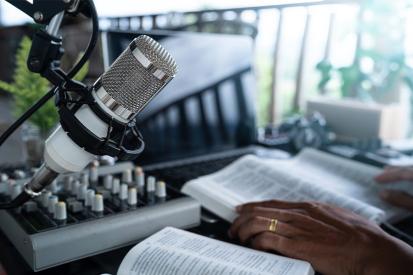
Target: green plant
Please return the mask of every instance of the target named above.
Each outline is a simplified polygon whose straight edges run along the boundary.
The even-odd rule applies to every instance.
[[[21,41],[15,57],[16,61],[16,66],[13,75],[13,80],[11,84],[0,80],[0,89],[11,93],[14,97],[15,106],[14,113],[17,117],[22,114],[50,89],[50,83],[38,74],[30,72],[27,67],[26,63],[30,50],[32,42],[28,37],[24,37]],[[29,121],[38,127],[43,136],[47,135],[50,130],[55,126],[58,121],[58,115],[53,100],[49,100],[46,104],[35,113],[32,116]],[[89,68],[89,64],[87,62],[80,71],[76,74],[75,79],[80,81],[84,79],[88,72]]]
[[[362,2],[361,9],[359,27],[359,33],[360,45],[357,49],[354,60],[350,65],[343,67],[335,67],[327,60],[322,60],[317,66],[317,70],[320,72],[321,76],[318,86],[319,91],[324,94],[327,90],[327,86],[332,78],[337,75],[341,82],[340,91],[342,97],[349,97],[356,98],[366,101],[382,102],[383,103],[391,101],[389,94],[398,90],[400,84],[404,82],[411,88],[409,84],[412,83],[412,70],[407,65],[405,61],[404,48],[404,30],[406,22],[403,13],[412,1],[410,0],[399,1],[377,0],[367,0]]]

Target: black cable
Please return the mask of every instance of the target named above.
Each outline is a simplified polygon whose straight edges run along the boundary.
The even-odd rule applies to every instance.
[[[5,203],[0,204],[0,209],[11,209],[16,208],[20,206],[32,198],[25,192],[21,192],[15,199],[14,198],[11,202]]]
[[[93,0],[89,0],[88,2],[89,6],[89,9],[92,21],[92,35],[89,41],[89,43],[82,57],[72,69],[70,70],[68,74],[67,73],[68,78],[73,78],[77,73],[89,59],[97,43],[99,31],[99,24],[98,15]]]
[[[81,58],[73,67],[67,74],[68,78],[73,78],[85,64],[89,58],[95,47],[98,39],[98,35],[99,27],[98,17],[95,6],[92,0],[89,0],[89,8],[91,13],[92,21],[92,35],[86,50]],[[0,146],[2,146],[5,141],[34,113],[46,103],[49,99],[53,97],[56,92],[56,88],[57,87],[53,88],[46,94],[41,98],[29,109],[14,122],[0,137]]]
[[[54,96],[57,89],[58,88],[54,87],[31,107],[21,116],[1,135],[0,140],[0,146],[7,140],[9,136],[13,134],[21,125],[22,124],[35,112],[42,106],[51,98]]]
[[[83,55],[75,65],[70,70],[67,75],[68,78],[73,78],[80,70],[89,59],[97,43],[98,38],[99,28],[98,15],[93,0],[88,0],[88,7],[92,20],[92,34],[87,47]],[[58,87],[55,87],[50,90],[22,115],[0,136],[0,148],[6,140],[29,118],[51,98],[53,97],[58,90]],[[0,209],[14,208],[21,205],[24,197],[19,195],[20,199],[16,207],[17,199],[9,203],[0,203]],[[25,201],[28,201],[27,197]]]

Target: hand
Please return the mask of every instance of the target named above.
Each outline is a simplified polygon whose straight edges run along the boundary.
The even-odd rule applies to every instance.
[[[332,274],[336,275],[349,274],[373,274],[377,275],[386,274],[404,274],[413,268],[413,251],[411,247],[399,240],[394,238],[386,233],[378,226],[349,211],[335,207],[318,203],[302,202],[287,202],[274,200],[265,202],[251,203],[237,207],[239,216],[232,225],[228,233],[230,237],[237,238],[244,243],[249,243],[253,248],[266,251],[278,252],[289,257],[305,260],[310,262],[317,271],[327,275]],[[269,231],[270,218],[278,221],[275,233]]]
[[[411,181],[413,185],[413,167],[386,167],[382,174],[378,175],[375,179],[378,183],[386,184],[401,181]],[[384,200],[394,205],[408,210],[413,212],[413,197],[405,192],[401,191],[393,190],[385,190],[380,193],[380,197]]]

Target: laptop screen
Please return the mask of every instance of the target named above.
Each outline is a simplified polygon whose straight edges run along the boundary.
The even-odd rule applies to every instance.
[[[139,162],[145,164],[177,159],[230,149],[240,148],[254,143],[256,134],[254,98],[255,88],[255,83],[251,67],[253,47],[251,39],[245,36],[159,31],[149,33],[141,32],[137,33],[113,31],[105,31],[101,35],[103,60],[106,69],[117,58],[134,38],[141,34],[147,34],[160,43],[175,59],[178,65],[178,72],[176,76],[145,108],[138,116],[138,124],[146,144],[146,148],[143,154],[138,158]]]

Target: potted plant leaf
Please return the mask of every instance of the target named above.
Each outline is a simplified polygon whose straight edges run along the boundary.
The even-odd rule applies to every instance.
[[[0,91],[7,92],[14,96],[14,114],[17,118],[28,109],[50,89],[50,84],[48,80],[39,75],[28,70],[26,63],[31,47],[31,40],[27,37],[23,37],[21,41],[15,57],[15,67],[12,82],[8,83],[0,80]],[[44,141],[58,122],[58,114],[53,100],[49,100],[46,104],[30,117],[29,122],[30,128],[34,128],[38,131],[27,131],[31,133],[36,132],[40,133],[37,139],[32,135],[26,136],[26,142],[31,164],[37,164],[41,161]],[[74,78],[80,81],[86,77],[89,69],[89,65],[87,62]]]
[[[412,110],[413,104],[405,104],[407,95],[413,91],[413,70],[406,61],[405,50],[405,39],[406,15],[405,11],[411,3],[410,1],[367,0],[361,3],[360,18],[358,27],[359,39],[353,62],[347,66],[337,67],[328,60],[323,60],[316,66],[321,76],[318,86],[320,94],[326,95],[330,92],[329,85],[333,78],[337,78],[341,81],[339,97],[343,100],[350,99],[367,103],[383,105],[397,104],[408,110]]]

